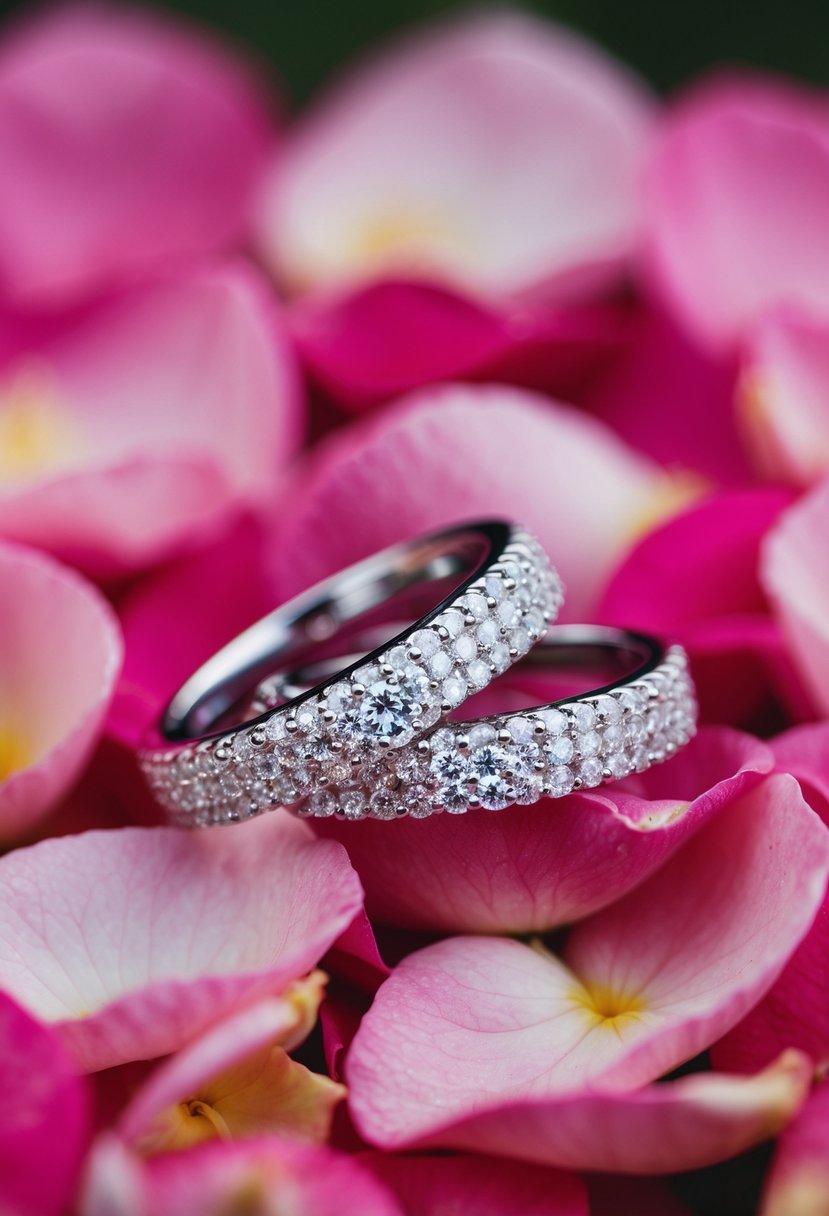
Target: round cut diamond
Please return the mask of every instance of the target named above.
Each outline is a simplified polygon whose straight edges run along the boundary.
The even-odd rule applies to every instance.
[[[481,805],[487,809],[496,810],[506,807],[514,800],[515,792],[511,781],[505,774],[510,768],[510,757],[506,750],[497,746],[487,745],[475,749],[469,759],[470,776],[475,779],[474,791]]]
[[[549,763],[554,766],[567,764],[572,760],[574,753],[574,746],[569,736],[565,735],[560,735],[548,741],[545,750]]]
[[[368,688],[360,704],[358,715],[358,722],[363,734],[372,738],[392,740],[397,738],[409,729],[412,722],[421,713],[421,702],[415,682],[406,676],[402,681],[392,683],[388,680],[378,680]]]

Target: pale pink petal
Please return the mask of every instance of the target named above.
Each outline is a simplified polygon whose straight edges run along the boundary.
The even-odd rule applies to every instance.
[[[428,1144],[506,1155],[567,1169],[598,1170],[637,1174],[662,1174],[698,1168],[733,1156],[775,1135],[795,1114],[808,1095],[812,1068],[807,1058],[791,1052],[753,1078],[706,1072],[624,1093],[585,1092],[569,1097],[529,1100],[475,1115],[428,1138]],[[617,1206],[614,1212],[633,1211],[644,1216],[641,1208],[627,1209]],[[656,1208],[653,1216],[667,1216],[670,1209]]]
[[[541,287],[561,295],[606,281],[630,254],[639,236],[639,177],[652,126],[652,104],[641,86],[618,65],[569,32],[525,16],[501,13],[474,17],[436,28],[393,49],[332,93],[295,129],[279,160],[262,205],[262,245],[280,277],[295,291],[348,283],[396,272],[412,273],[486,293],[508,293]]]
[[[717,346],[733,342],[774,304],[793,302],[826,314],[829,305],[829,107],[823,95],[777,81],[749,78],[709,82],[696,90],[667,122],[649,177],[647,192],[654,275],[665,298],[700,337]]]
[[[243,66],[195,31],[136,8],[81,2],[14,30],[0,52],[0,152],[6,185],[0,203],[0,279],[6,291],[26,300],[50,301],[90,290],[100,284],[219,247],[236,238],[271,145],[267,114],[258,90]]]
[[[546,800],[530,807],[514,807],[500,815],[482,811],[463,817],[443,815],[420,821],[340,823],[320,820],[314,828],[321,835],[337,839],[345,846],[365,888],[368,912],[377,921],[410,929],[461,932],[540,932],[579,919],[615,900],[640,883],[703,824],[759,780],[772,761],[764,746],[733,731],[706,730],[664,769],[661,789],[653,794],[641,780],[636,795],[615,790]]]
[[[768,1179],[761,1208],[761,1216],[817,1216],[829,1209],[829,1084],[825,1080],[816,1089],[797,1117],[783,1133],[780,1139]]]
[[[648,533],[629,554],[609,582],[598,615],[601,620],[680,640],[689,652],[703,720],[768,730],[767,722],[772,710],[779,715],[779,699],[796,702],[790,659],[779,629],[771,617],[769,605],[758,576],[758,563],[763,539],[792,500],[792,493],[774,487],[718,493],[695,504]],[[682,577],[677,579],[676,554],[682,553]]]
[[[297,1009],[287,996],[266,998],[230,1016],[162,1063],[133,1097],[119,1118],[117,1130],[126,1142],[136,1144],[147,1131],[156,1116],[166,1108],[199,1091],[203,1084],[258,1050],[280,1041],[294,1030],[297,1022]]]
[[[774,604],[802,678],[819,708],[829,714],[829,548],[825,542],[829,531],[829,477],[786,512],[770,533],[764,546],[761,565],[761,576],[765,587]]]
[[[231,265],[135,288],[112,296],[56,325],[44,324],[7,354],[0,378],[0,405],[11,431],[10,455],[0,466],[0,534],[51,549],[98,573],[108,574],[152,562],[193,536],[204,537],[246,504],[270,501],[277,480],[298,440],[302,413],[293,360],[276,308],[263,281],[249,267]],[[15,465],[15,440],[22,448]]]
[[[525,391],[494,386],[449,386],[420,390],[377,418],[347,430],[319,448],[307,475],[296,483],[286,503],[274,541],[274,567],[279,593],[284,597],[384,546],[449,522],[501,515],[522,520],[537,535],[564,578],[568,593],[567,610],[572,619],[588,611],[611,566],[641,527],[676,506],[681,489],[657,467],[622,444],[609,429],[583,413]]]
[[[820,321],[794,312],[774,313],[754,327],[743,354],[739,399],[743,435],[758,471],[768,479],[808,487],[829,472],[829,321]]]
[[[5,1098],[0,1116],[0,1210],[10,1215],[30,1213],[40,1216],[60,1216],[68,1209],[80,1169],[88,1135],[89,1111],[88,1095],[56,1035],[30,1018],[5,995],[0,992],[0,1085]]]
[[[359,1131],[372,1142],[391,1149],[429,1136],[439,1127],[517,1100],[549,1098],[598,1088],[629,1089],[650,1081],[696,1055],[729,1028],[767,991],[817,913],[829,871],[829,832],[803,801],[792,777],[771,776],[725,808],[638,889],[572,930],[561,959],[510,939],[454,937],[405,957],[379,991],[353,1042],[346,1067],[352,1110]]]
[[[741,1073],[751,1072],[766,1065],[785,1049],[791,1047],[808,1054],[816,1068],[825,1069],[829,1063],[829,973],[826,962],[829,951],[829,902],[824,901],[810,930],[793,954],[776,982],[759,1003],[710,1050],[715,1067]]]
[[[44,842],[0,859],[0,984],[42,1019],[55,1023],[81,1069],[94,1070],[135,1059],[148,1059],[172,1052],[243,1003],[279,990],[311,969],[361,907],[361,889],[342,849],[332,843],[314,841],[303,825],[284,815],[229,829],[194,834],[165,828],[93,832]]]
[[[122,658],[122,642],[117,620],[103,597],[79,575],[32,550],[0,542],[0,636],[3,648],[3,672],[0,690],[0,840],[10,840],[38,822],[72,786],[91,753],[111,699]]]
[[[790,729],[769,742],[778,770],[792,773],[798,779],[807,801],[825,822],[829,825],[829,720],[816,723],[811,723]]]
[[[406,1216],[450,1216],[454,1213],[472,1213],[476,1216],[515,1216],[589,1216],[590,1211],[584,1183],[574,1176],[526,1164],[477,1156],[397,1156],[382,1154],[364,1154],[358,1160],[396,1195]]]

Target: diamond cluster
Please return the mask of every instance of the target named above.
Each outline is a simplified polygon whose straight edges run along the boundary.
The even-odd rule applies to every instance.
[[[332,682],[297,705],[274,710],[266,721],[181,749],[143,753],[140,763],[156,796],[176,821],[189,827],[239,821],[275,807],[336,790],[336,813],[346,814],[354,790],[367,780],[360,775],[383,755],[408,746],[527,653],[543,637],[563,602],[561,584],[537,540],[516,528],[502,556],[444,610],[373,661]]]
[[[670,649],[655,670],[599,696],[587,695],[556,705],[464,723],[442,725],[392,757],[374,762],[361,771],[359,779],[340,786],[314,789],[299,810],[306,816],[392,819],[408,815],[419,819],[440,812],[459,814],[477,806],[496,811],[514,804],[531,804],[543,797],[558,797],[642,771],[669,758],[696,733],[697,708],[684,650],[677,646]]]

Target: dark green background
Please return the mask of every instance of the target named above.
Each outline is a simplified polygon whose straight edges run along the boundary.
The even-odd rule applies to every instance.
[[[829,84],[829,0],[802,0],[796,4],[763,0],[699,0],[695,3],[641,0],[543,0],[523,6],[567,22],[591,35],[633,65],[660,90],[667,91],[714,64],[723,62],[759,65]],[[235,4],[227,0],[156,0],[157,5],[190,14],[252,47],[276,68],[293,103],[305,99],[324,79],[357,52],[414,23],[470,7],[438,0],[360,0],[356,3],[315,0],[248,0]]]

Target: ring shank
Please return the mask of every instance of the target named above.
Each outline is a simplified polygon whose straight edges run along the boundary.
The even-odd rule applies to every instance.
[[[390,605],[396,597],[414,587],[432,588],[429,617],[439,612],[448,594],[453,594],[466,579],[472,579],[488,556],[506,543],[509,527],[497,521],[453,528],[421,540],[400,544],[318,584],[251,626],[199,668],[174,695],[164,711],[160,729],[164,739],[174,743],[205,737],[254,686],[282,664],[299,658],[311,648],[343,631],[345,626],[383,605]],[[440,602],[434,607],[434,583],[452,580]]]

